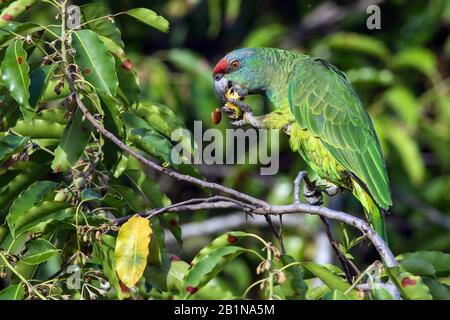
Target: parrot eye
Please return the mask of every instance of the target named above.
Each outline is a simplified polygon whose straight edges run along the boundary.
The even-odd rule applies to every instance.
[[[237,60],[233,60],[230,64],[231,70],[233,70],[233,71],[238,69],[240,66],[240,62]]]

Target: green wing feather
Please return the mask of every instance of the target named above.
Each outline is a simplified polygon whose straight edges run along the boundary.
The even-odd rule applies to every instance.
[[[298,61],[290,76],[288,91],[290,108],[301,128],[307,129],[320,139],[325,146],[341,165],[363,183],[379,207],[388,210],[392,203],[386,168],[377,136],[370,118],[344,74],[324,60],[307,57]]]

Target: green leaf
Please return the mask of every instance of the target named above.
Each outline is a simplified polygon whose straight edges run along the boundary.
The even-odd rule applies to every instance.
[[[97,261],[101,264],[101,268],[108,281],[115,290],[119,299],[122,299],[130,295],[127,293],[123,292],[116,271],[116,267],[115,256],[114,252],[116,244],[116,239],[110,235],[103,234],[100,242],[94,240],[93,247],[93,258],[99,260]]]
[[[312,273],[331,289],[340,291],[345,292],[350,288],[350,284],[340,277],[335,274],[331,271],[323,266],[317,264],[312,262],[306,262],[302,263],[303,267]],[[347,293],[351,299],[361,299],[357,291],[354,289]]]
[[[24,120],[18,120],[15,125],[12,129],[17,133],[23,136],[27,136],[34,139],[58,139],[62,136],[66,126],[52,121],[48,121],[43,119],[32,119],[34,120],[30,123]]]
[[[31,208],[37,203],[42,201],[46,195],[57,187],[57,183],[50,181],[38,181],[30,186],[18,196],[11,206],[9,212],[9,214],[7,218],[8,224],[11,227],[14,223],[14,221],[18,218],[25,212]]]
[[[398,68],[404,68],[406,67],[413,68],[427,75],[431,75],[437,71],[437,61],[432,51],[422,47],[416,47],[412,48],[407,48],[403,50],[394,57],[393,62],[394,66]]]
[[[103,94],[100,94],[101,104],[104,114],[103,123],[106,129],[112,133],[123,141],[127,140],[126,139],[126,135],[125,128],[120,115],[120,111],[122,106],[117,99],[107,96]],[[113,171],[119,163],[122,158],[123,152],[112,142],[108,139],[105,139],[102,149],[105,155],[104,160],[105,165]]]
[[[414,276],[413,274],[406,272],[400,272],[399,268],[387,268],[386,270],[390,278],[397,288],[401,294],[402,298],[409,300],[431,300],[432,298],[429,288],[425,284],[420,276]]]
[[[406,272],[399,274],[399,283],[402,288],[402,292],[405,296],[405,298],[412,300],[431,300],[432,297],[428,288],[424,283],[421,277],[412,275],[411,273]]]
[[[350,69],[345,72],[348,79],[352,85],[364,84],[373,86],[376,85],[389,86],[393,84],[395,80],[394,75],[390,70],[386,69],[382,69],[370,67],[363,67],[355,69]]]
[[[34,207],[37,203],[42,202],[45,196],[55,189],[58,185],[57,183],[50,181],[38,181],[29,187],[18,196],[11,206],[9,213],[6,220],[11,231],[14,236],[13,230],[15,229],[16,223],[27,211]]]
[[[216,277],[219,272],[223,269],[226,264],[244,252],[252,252],[254,251],[236,246],[227,246],[223,247],[219,247],[197,261],[189,271],[184,281],[184,293],[185,297],[193,294],[199,290],[209,282]]]
[[[33,70],[30,77],[31,81],[29,89],[30,91],[29,103],[32,108],[34,108],[40,103],[47,88],[50,79],[53,75],[55,69],[57,65],[52,63],[51,65],[47,65],[41,66]]]
[[[386,136],[394,146],[397,151],[401,157],[404,167],[409,177],[413,183],[417,185],[421,183],[425,177],[425,166],[423,158],[416,140],[409,135],[404,128],[398,126],[398,130],[396,130],[396,134],[391,134]]]
[[[407,271],[415,275],[426,276],[434,276],[436,272],[432,264],[427,261],[420,259],[412,257],[404,258],[401,262],[401,267]]]
[[[325,42],[333,49],[358,52],[364,53],[378,58],[382,60],[387,60],[390,56],[389,50],[382,41],[370,36],[354,33],[348,33],[343,32],[339,33],[336,33],[325,39]]]
[[[148,265],[145,271],[144,275],[147,283],[161,291],[176,293],[181,293],[183,289],[183,280],[188,271],[190,266],[186,262],[179,260],[179,258],[166,252],[163,252],[162,257],[162,265]]]
[[[0,26],[1,27],[8,24],[10,21],[14,20],[14,21],[18,19],[22,14],[30,9],[38,0],[17,0],[8,5],[9,6],[5,8],[1,11]],[[3,0],[1,1],[4,2]]]
[[[28,142],[28,137],[22,137],[10,135],[6,135],[8,136],[0,137],[0,163],[1,163],[6,160],[12,155],[18,152],[23,149],[24,145]]]
[[[286,277],[286,281],[281,287],[285,295],[289,299],[295,299],[306,300],[306,293],[308,288],[304,280],[304,272],[302,267],[298,265],[293,265],[284,270]],[[281,258],[284,267],[285,266],[295,262],[295,259],[291,256],[287,255],[283,255]]]
[[[119,57],[115,56],[115,64],[119,82],[119,91],[118,93],[126,103],[128,107],[139,103],[141,95],[140,82],[137,74],[133,64],[130,59],[126,58],[122,61]]]
[[[194,265],[207,256],[212,252],[217,249],[222,247],[234,245],[238,243],[242,238],[250,236],[250,234],[245,232],[239,231],[230,231],[216,238],[198,252],[196,256],[192,259],[191,265]]]
[[[180,224],[179,218],[179,214],[175,213],[166,213],[163,215],[159,216],[161,222],[164,227],[169,229],[172,234],[176,240],[180,248],[183,244],[182,235],[182,230]]]
[[[270,47],[278,45],[278,40],[284,35],[286,34],[286,27],[280,24],[271,24],[269,25],[264,25],[260,27],[253,29],[246,37],[243,42],[242,47],[250,47],[248,48],[257,47]]]
[[[372,291],[373,296],[375,300],[393,300],[393,298],[391,294],[388,289],[382,288],[373,288]]]
[[[176,115],[169,107],[159,104],[152,103],[148,101],[142,101],[137,107],[135,111],[138,116],[145,120],[144,124],[145,123],[152,128],[156,130],[167,137],[167,138],[171,138],[173,131],[177,129],[184,128],[186,127],[177,119]]]
[[[446,277],[450,276],[450,254],[442,252],[436,251],[418,251],[416,252],[403,254],[397,257],[399,260],[402,259],[402,266],[404,260],[409,259],[416,259],[424,261],[432,265],[435,271],[435,277]],[[407,271],[412,272],[408,268]]]
[[[18,102],[23,115],[26,120],[30,122],[33,115],[33,111],[30,106],[28,101],[30,96],[29,91],[30,81],[29,74],[30,68],[27,62],[27,54],[23,47],[22,41],[16,40],[7,48],[4,59],[0,67],[2,74],[2,78],[5,82],[11,96]]]
[[[72,44],[76,51],[75,58],[76,64],[82,69],[82,74],[88,82],[89,82],[99,91],[113,97],[116,95],[118,86],[118,80],[115,68],[115,62],[113,56],[107,51],[106,47],[95,32],[90,30],[77,30],[72,35]]]
[[[15,285],[11,285],[0,291],[0,300],[20,300],[24,297],[25,293],[25,290],[22,284],[17,284]]]
[[[77,108],[75,115],[70,120],[70,122],[65,129],[59,145],[55,151],[55,155],[51,167],[54,172],[61,172],[70,169],[79,159],[82,155],[91,137],[91,127],[89,123],[83,121],[83,113]]]
[[[343,292],[338,290],[334,290],[329,292],[328,292],[324,295],[322,299],[325,300],[350,300],[348,296]]]
[[[86,201],[100,200],[101,198],[101,196],[99,192],[93,189],[91,189],[85,188],[81,193],[81,200]]]
[[[137,20],[162,32],[169,32],[169,22],[163,17],[158,15],[153,11],[149,9],[145,8],[135,8],[125,12],[126,14],[133,17]]]
[[[121,34],[120,30],[112,20],[108,18],[98,20],[94,21],[87,24],[87,28],[88,28],[95,32],[99,35],[111,39],[115,43],[122,48],[124,48],[124,44],[121,38]],[[80,7],[83,17],[84,22],[86,22],[110,15],[110,13],[106,7],[98,3],[87,4]]]
[[[152,231],[148,219],[135,215],[124,224],[121,226],[116,243],[115,253],[116,269],[119,278],[128,288],[132,288],[141,278],[147,263],[147,257],[149,253],[149,244]]]
[[[27,231],[34,232],[43,232],[50,223],[54,221],[61,221],[73,216],[74,211],[70,204],[60,201],[43,201],[34,206],[14,219],[10,219],[8,222],[12,234],[19,235]]]
[[[56,249],[55,246],[48,241],[44,239],[37,239],[28,243],[27,246],[28,250],[26,252],[20,259],[25,263],[31,265],[36,265],[46,261],[61,250]]]
[[[172,146],[170,142],[163,136],[155,131],[141,128],[138,129],[129,129],[128,134],[129,132],[128,138],[135,146],[153,156],[160,160],[165,164],[171,164],[171,154]]]
[[[125,103],[128,107],[139,103],[141,94],[140,83],[136,70],[132,62],[126,55],[124,50],[112,40],[108,38],[100,36],[101,41],[104,43],[108,51],[114,56],[115,62],[115,66],[118,77],[119,82],[119,86],[118,95]]]
[[[428,287],[433,298],[433,300],[450,300],[450,290],[449,286],[442,284],[436,280],[431,278],[425,277],[421,278],[427,287]]]
[[[388,90],[384,93],[384,97],[386,100],[392,107],[402,118],[407,124],[416,129],[420,118],[421,112],[421,107],[418,102],[416,98],[413,94],[408,88],[401,86],[397,86]]]
[[[25,168],[15,175],[7,180],[3,180],[6,182],[0,190],[0,213],[0,217],[2,217],[4,213],[8,212],[9,204],[14,201],[21,192],[28,187],[34,182],[43,176],[48,172],[48,167],[43,165],[39,165],[31,164],[30,167]],[[11,169],[6,173],[11,173],[16,170]],[[3,174],[1,181],[5,176]]]
[[[26,36],[26,35],[30,35],[38,31],[44,30],[42,26],[38,24],[29,22],[22,23],[20,22],[12,21],[0,28],[0,46],[2,47],[7,45],[11,42],[16,39],[16,35],[18,34]]]
[[[133,184],[135,188],[141,192],[146,198],[152,208],[159,208],[167,206],[171,204],[170,199],[163,193],[162,193],[158,184],[147,177],[143,171],[137,170],[125,170],[123,174],[128,177]]]
[[[111,184],[109,187],[109,191],[117,194],[121,196],[121,197],[127,204],[131,210],[135,212],[139,212],[145,210],[147,207],[147,205],[141,194],[136,193],[134,189],[118,184]]]

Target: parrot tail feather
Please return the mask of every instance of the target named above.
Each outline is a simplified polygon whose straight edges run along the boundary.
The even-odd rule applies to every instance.
[[[369,222],[374,229],[383,239],[386,243],[388,241],[386,227],[384,219],[385,211],[377,205],[370,194],[359,184],[357,180],[352,178],[353,194],[359,201],[362,205],[364,209],[367,221]]]

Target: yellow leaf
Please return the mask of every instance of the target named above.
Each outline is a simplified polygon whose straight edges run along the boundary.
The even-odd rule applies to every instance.
[[[149,253],[149,244],[152,231],[149,220],[136,215],[131,218],[120,228],[116,244],[115,250],[116,270],[119,278],[128,288],[132,288],[139,280],[141,278],[147,263],[147,257]]]

